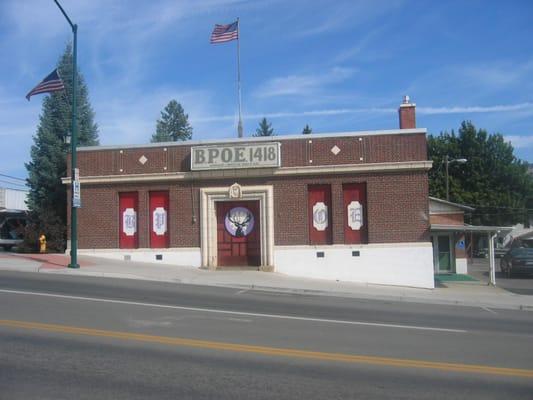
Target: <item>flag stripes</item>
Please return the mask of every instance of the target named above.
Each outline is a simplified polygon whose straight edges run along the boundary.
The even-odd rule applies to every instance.
[[[64,85],[58,74],[57,69],[56,69],[45,78],[26,95],[27,100],[29,101],[31,96],[36,94],[45,93],[49,93],[57,91],[64,90]]]
[[[234,40],[238,40],[238,21],[232,22],[234,23],[224,25],[216,24],[214,29],[211,35],[210,42],[212,44],[228,42]]]

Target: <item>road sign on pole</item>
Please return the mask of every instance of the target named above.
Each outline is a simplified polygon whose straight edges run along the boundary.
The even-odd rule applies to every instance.
[[[80,181],[76,178],[73,183],[73,190],[72,203],[72,207],[76,208],[80,208],[81,206],[81,198]]]

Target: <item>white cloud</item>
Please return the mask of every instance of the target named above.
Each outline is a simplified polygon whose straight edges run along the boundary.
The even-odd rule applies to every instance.
[[[258,113],[247,114],[243,115],[243,119],[255,119],[264,117],[269,118],[282,118],[324,116],[344,115],[353,114],[384,114],[397,112],[397,108],[385,107],[368,107],[364,108],[338,108],[303,111],[293,111]],[[533,110],[533,103],[520,103],[520,104],[485,106],[469,106],[465,107],[461,106],[433,107],[417,107],[416,111],[418,114],[431,115],[437,115],[461,113],[504,113],[528,110]],[[221,115],[219,116],[198,116],[195,120],[201,122],[230,121],[234,119],[235,115]]]
[[[459,106],[437,107],[417,107],[417,113],[429,115],[434,114],[445,114],[468,113],[501,113],[517,111],[525,111],[529,110],[533,111],[533,103],[519,103],[519,104],[484,106]]]
[[[506,135],[505,138],[508,141],[512,144],[514,148],[519,149],[532,148],[533,150],[533,135],[526,135],[522,136],[518,135]]]
[[[325,73],[312,75],[310,74],[294,75],[272,78],[258,88],[255,92],[255,96],[260,97],[290,96],[299,95],[308,95],[316,92],[326,86],[338,83],[346,80],[352,76],[356,70],[352,68],[334,67]]]
[[[497,89],[504,88],[517,84],[521,84],[524,79],[530,80],[531,75],[533,72],[533,60],[529,60],[523,63],[499,61],[493,63],[480,65],[473,65],[462,68],[460,70],[467,80],[473,80],[483,86],[489,88]]]
[[[371,59],[381,59],[389,57],[389,53],[388,53],[382,49],[383,45],[379,46],[372,46],[375,40],[385,32],[386,28],[383,24],[377,28],[372,29],[363,36],[352,46],[342,51],[334,58],[334,62],[341,63],[354,58],[357,56],[359,60],[362,58],[366,60]]]
[[[396,112],[396,109],[390,108],[340,108],[338,109],[331,109],[315,110],[295,112],[288,111],[286,112],[273,112],[249,114],[242,115],[244,119],[275,118],[313,117],[341,115],[345,114],[386,113],[391,113]],[[199,117],[195,120],[202,122],[207,122],[226,121],[233,120],[235,116],[227,115],[223,115],[219,116],[209,116]]]
[[[305,27],[295,34],[297,36],[310,36],[323,34],[369,23],[396,9],[405,2],[402,0],[387,0],[381,1],[377,0],[356,2],[350,0],[342,2],[338,1],[332,2],[329,1],[322,3],[315,2],[316,7],[311,18],[305,18]],[[309,7],[309,2],[305,1],[305,7]]]
[[[134,90],[118,95],[111,93],[105,93],[93,103],[99,125],[101,144],[136,143],[148,143],[152,135],[155,131],[156,121],[160,117],[160,113],[171,99],[175,99],[181,103],[191,122],[197,121],[196,116],[209,114],[212,95],[208,92],[199,90],[177,90],[170,88],[159,88],[149,93],[140,93]],[[206,126],[199,124],[194,124],[193,137]]]
[[[29,161],[32,138],[35,131],[39,116],[39,112],[41,105],[39,99],[33,99],[28,103],[22,94],[20,97],[8,97],[3,94],[0,87],[0,146],[2,150],[2,155],[0,158],[0,173],[23,177],[26,172],[23,163]]]

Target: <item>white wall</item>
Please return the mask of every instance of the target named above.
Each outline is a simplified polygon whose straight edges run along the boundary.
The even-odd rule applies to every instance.
[[[27,198],[29,191],[11,189],[5,188],[0,188],[0,208],[3,208],[13,210],[21,210],[25,211],[28,209],[25,202]]]
[[[466,274],[468,273],[467,268],[467,259],[465,258],[456,258],[455,261],[455,272],[458,274]]]
[[[181,266],[201,267],[201,257],[200,248],[170,248],[166,249],[83,249],[79,249],[77,254],[105,258],[117,260],[126,260],[137,262],[142,262],[166,264]],[[155,255],[162,255],[162,260],[157,260]]]
[[[275,246],[275,271],[289,275],[341,281],[429,288],[434,288],[433,256],[431,243],[380,244],[352,246],[345,245],[323,246]],[[324,251],[324,258],[317,258],[317,251]],[[360,251],[360,256],[352,256],[352,251]]]
[[[431,243],[420,243],[356,245],[310,246],[274,246],[275,271],[283,274],[302,277],[365,283],[426,288],[434,288],[433,256]],[[78,254],[119,260],[124,260],[127,256],[131,261],[169,264],[180,266],[201,267],[201,255],[200,248],[171,248],[169,249],[136,249],[132,250],[116,249],[98,249],[92,250],[80,249]],[[316,251],[324,251],[324,258],[317,258]],[[163,261],[156,260],[156,254],[163,254]],[[356,257],[352,256],[352,251],[359,251],[360,255]]]

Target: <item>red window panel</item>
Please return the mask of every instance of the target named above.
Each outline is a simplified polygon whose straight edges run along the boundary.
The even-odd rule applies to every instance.
[[[119,193],[119,248],[128,249],[138,248],[138,193],[136,192]]]
[[[351,184],[344,184],[343,187],[344,225],[344,240],[346,244],[360,244],[368,243],[368,229],[367,212],[366,189],[366,183],[355,183]]]
[[[308,185],[308,202],[309,240],[310,244],[332,244],[332,220],[331,197],[331,189],[330,185]]]
[[[150,248],[169,248],[169,196],[167,191],[155,191],[149,193],[149,209],[150,231]]]

